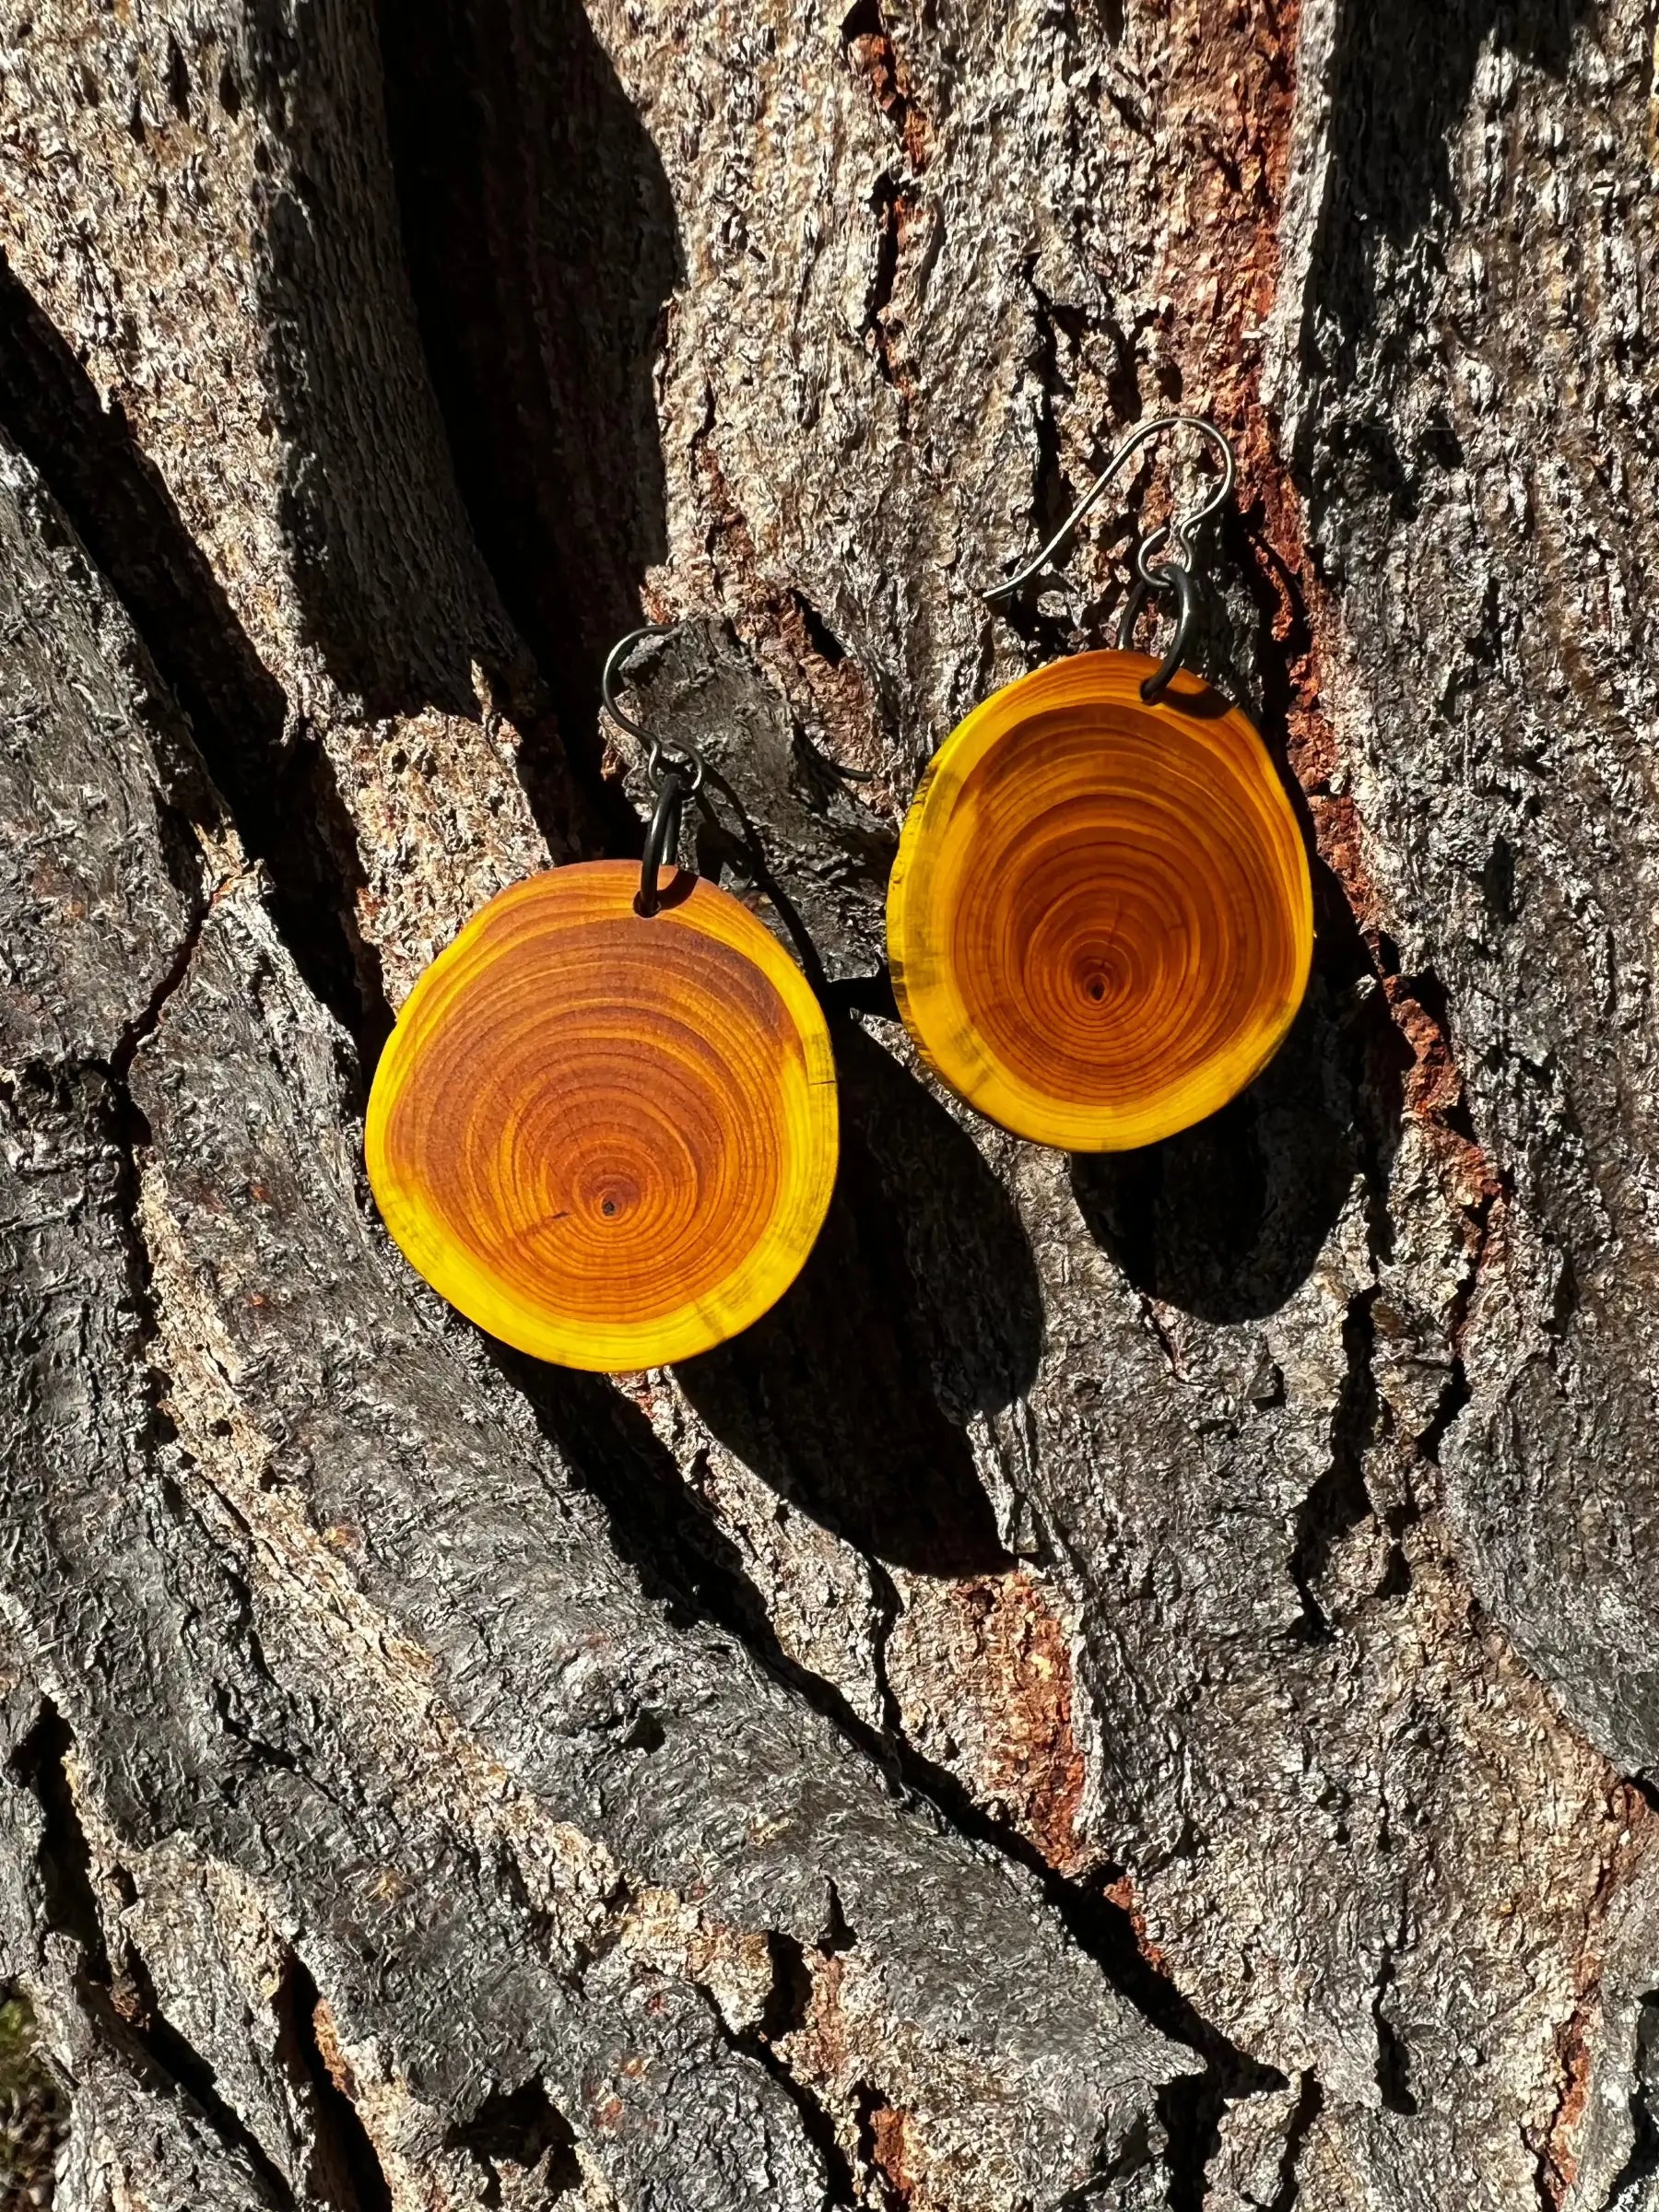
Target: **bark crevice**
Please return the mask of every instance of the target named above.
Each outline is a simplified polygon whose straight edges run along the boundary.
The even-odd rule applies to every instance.
[[[1659,2174],[1659,1991],[1643,1993],[1638,2004],[1629,2102],[1632,2138],[1629,2153],[1610,2187],[1602,2212],[1626,2212],[1644,2202],[1643,2185]],[[1540,2177],[1540,2198],[1545,2194]]]
[[[467,2150],[487,2170],[483,2204],[488,2207],[499,2207],[504,2200],[499,2169],[506,2163],[525,2171],[536,2170],[536,2182],[550,2199],[580,2188],[582,2177],[573,2129],[550,2099],[542,2077],[536,2076],[511,2089],[496,2088],[465,2119],[453,2122],[444,2134],[444,2148]]]
[[[78,1950],[75,1991],[89,2030],[98,2043],[143,2085],[181,2100],[244,2166],[261,2201],[278,2212],[297,2212],[297,2197],[276,2162],[218,2089],[215,2068],[160,2010],[144,1960],[124,1935],[112,1945],[92,1877],[92,1854],[76,1805],[67,1763],[75,1748],[74,1734],[51,1700],[45,1700],[39,1717],[13,1754],[9,1770],[34,1797],[43,1818],[38,1859],[49,1927],[70,1938]]]
[[[883,8],[712,17],[671,0],[467,0],[78,10],[43,0],[8,54],[0,414],[62,497],[107,593],[6,454],[21,517],[5,786],[6,1212],[22,1293],[6,1337],[10,1605],[36,1680],[73,1724],[87,1834],[135,1870],[108,1935],[132,1928],[165,2015],[291,2180],[343,2212],[571,2171],[558,2112],[594,2188],[739,2208],[763,2170],[791,2212],[823,2190],[959,2212],[1077,2205],[1636,2204],[1652,2183],[1653,1801],[1610,1779],[1648,1766],[1659,1699],[1641,1533],[1651,1484],[1652,854],[1644,841],[1654,487],[1642,381],[1653,267],[1646,0],[1429,6]],[[1058,591],[994,625],[980,602],[1131,423],[1178,396],[1236,437],[1241,495],[1213,566],[1212,667],[1261,717],[1317,849],[1318,963],[1304,1025],[1237,1110],[1147,1158],[1069,1166],[929,1110],[895,1031],[839,1026],[850,1163],[819,1271],[724,1364],[592,1388],[499,1365],[424,1300],[364,1216],[341,1018],[370,1061],[386,1005],[486,896],[545,861],[568,746],[620,851],[640,825],[598,771],[598,659],[640,610],[716,609],[732,633],[677,639],[653,703],[733,743],[699,861],[797,927],[830,1002],[883,1018],[880,891],[911,772],[980,696],[1082,635]],[[212,2131],[88,2046],[80,2135],[115,2142],[143,2197],[164,2126],[202,2160]],[[1117,603],[1128,534],[1107,524],[1067,555],[1089,621]],[[294,1928],[276,2034],[220,2035]],[[210,777],[273,894],[234,872]],[[855,807],[821,759],[893,771]],[[1124,497],[1160,520],[1162,459]],[[182,700],[208,768],[167,721]]]
[[[246,853],[269,871],[274,914],[308,982],[371,1057],[391,1023],[376,953],[357,926],[357,893],[364,880],[354,830],[328,758],[262,661],[160,476],[134,436],[118,403],[106,406],[67,343],[0,254],[0,422],[33,463],[120,602],[167,688],[183,710],[206,773],[230,810]],[[218,808],[204,791],[195,799],[208,819]]]

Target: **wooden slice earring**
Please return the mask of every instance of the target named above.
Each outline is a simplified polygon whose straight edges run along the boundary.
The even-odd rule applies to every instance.
[[[606,861],[561,866],[512,887],[488,903],[418,981],[382,1057],[371,1093],[365,1144],[369,1179],[390,1234],[430,1285],[477,1324],[519,1349],[571,1367],[617,1372],[688,1359],[747,1327],[788,1288],[813,1246],[830,1201],[839,1151],[836,1079],[827,1024],[804,976],[767,929],[730,894],[684,870],[658,880],[702,765],[691,748],[651,744],[659,797],[643,865]],[[622,640],[606,669],[606,692],[623,654],[656,626]]]
[[[1222,488],[1199,512],[1149,538],[1118,651],[1088,652],[1020,677],[971,712],[933,758],[910,807],[889,889],[887,930],[895,996],[905,1023],[935,1072],[977,1109],[1016,1135],[1077,1152],[1146,1146],[1208,1116],[1247,1086],[1282,1042],[1305,994],[1313,943],[1311,877],[1300,828],[1260,737],[1244,714],[1180,666],[1192,620],[1191,532],[1231,490],[1231,448],[1199,418],[1174,417],[1141,426],[1048,547],[992,596],[1006,596],[1042,568],[1136,445],[1177,421],[1193,421],[1221,446],[1228,463]],[[1148,587],[1171,593],[1178,606],[1177,638],[1161,664],[1124,647]],[[1151,569],[1145,556],[1171,535],[1185,558]]]

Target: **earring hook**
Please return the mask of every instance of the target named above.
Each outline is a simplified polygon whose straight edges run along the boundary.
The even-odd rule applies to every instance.
[[[1198,430],[1218,451],[1222,463],[1222,480],[1208,499],[1191,512],[1159,527],[1140,547],[1136,564],[1143,583],[1156,585],[1164,568],[1176,567],[1190,572],[1194,557],[1194,535],[1202,524],[1220,509],[1230,497],[1236,478],[1236,461],[1230,441],[1207,417],[1179,413],[1158,417],[1137,426],[1124,441],[1067,518],[1040,552],[1013,576],[982,592],[982,599],[994,605],[1011,596],[1043,568],[1065,545],[1123,466],[1142,445],[1164,432],[1184,427]],[[1147,556],[1168,539],[1172,544],[1169,560],[1154,571],[1147,568]]]
[[[647,624],[635,629],[618,641],[608,654],[601,678],[602,698],[606,712],[617,724],[648,747],[647,768],[654,787],[660,787],[665,775],[670,769],[679,774],[688,796],[699,791],[704,776],[704,758],[690,741],[659,738],[644,728],[616,703],[615,687],[623,664],[633,647],[646,639],[672,636],[686,625],[678,621],[667,624]]]
[[[629,653],[642,640],[674,635],[684,624],[645,624],[626,634],[612,648],[602,673],[601,687],[604,708],[617,724],[647,746],[647,770],[655,794],[655,806],[642,853],[641,888],[635,902],[637,912],[649,919],[661,907],[660,872],[665,865],[675,865],[685,801],[700,791],[705,773],[705,759],[697,747],[687,740],[662,739],[651,734],[616,704],[615,684]]]

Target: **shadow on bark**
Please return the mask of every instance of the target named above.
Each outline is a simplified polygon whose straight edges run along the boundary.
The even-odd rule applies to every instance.
[[[826,1225],[800,1277],[776,1307],[741,1336],[675,1370],[688,1398],[720,1441],[784,1496],[862,1549],[892,1564],[943,1576],[993,1571],[1007,1561],[961,1425],[972,1413],[1004,1407],[1032,1382],[1041,1349],[1041,1309],[1034,1262],[1017,1212],[968,1135],[925,1089],[853,1023],[837,1023],[836,1050],[841,1089],[841,1166]]]
[[[364,881],[353,828],[324,748],[289,726],[284,692],[257,653],[155,467],[138,447],[118,406],[106,409],[89,377],[36,300],[0,256],[0,421],[39,472],[124,606],[161,677],[185,712],[208,772],[228,803],[249,856],[264,863],[271,877],[273,914],[310,987],[354,1033],[369,1065],[391,1025],[377,954],[355,928],[356,893]]]
[[[1372,994],[1347,1029],[1327,981],[1316,971],[1301,1012],[1277,1056],[1245,1091],[1208,1119],[1158,1144],[1124,1153],[1075,1156],[1072,1165],[1073,1188],[1089,1231],[1140,1292],[1210,1322],[1236,1323],[1263,1318],[1282,1307],[1310,1275],[1354,1182],[1369,1165],[1358,1096],[1368,1045],[1387,1051],[1393,1034],[1380,992]]]
[[[737,1547],[688,1484],[678,1464],[635,1403],[607,1377],[552,1366],[485,1338],[489,1354],[527,1403],[548,1441],[570,1467],[572,1477],[605,1510],[614,1548],[637,1572],[643,1586],[678,1625],[705,1618],[737,1637],[769,1663],[787,1671],[760,1594],[749,1578]]]
[[[1323,259],[1312,292],[1329,316],[1335,353],[1327,364],[1343,394],[1359,396],[1371,380],[1360,373],[1357,349],[1377,323],[1380,298],[1398,300],[1402,288],[1421,284],[1423,316],[1431,312],[1427,284],[1411,265],[1410,250],[1439,210],[1456,203],[1451,137],[1466,117],[1482,53],[1489,46],[1559,78],[1566,75],[1575,25],[1589,13],[1587,0],[1405,0],[1392,7],[1345,9],[1334,64],[1330,196],[1322,223]],[[1409,451],[1401,447],[1386,400],[1347,411],[1344,436],[1359,449],[1354,456],[1401,515],[1417,512],[1418,474],[1462,464],[1461,450],[1449,419],[1438,408],[1420,425]]]
[[[615,639],[638,622],[641,578],[666,551],[665,486],[653,371],[667,300],[684,268],[667,180],[653,143],[576,0],[384,0],[380,13],[389,122],[407,265],[428,361],[470,522],[502,598],[547,680],[568,747],[592,744],[603,657]]]
[[[1559,79],[1567,71],[1574,26],[1589,11],[1585,0],[1398,0],[1391,8],[1345,10],[1337,52],[1332,151],[1337,166],[1346,241],[1375,226],[1398,243],[1414,236],[1438,207],[1450,206],[1455,197],[1449,140],[1466,114],[1482,52],[1490,45]]]
[[[425,350],[473,529],[510,612],[539,660],[570,745],[594,729],[604,654],[638,619],[641,578],[666,551],[665,496],[653,374],[667,300],[685,270],[667,180],[653,142],[576,0],[533,7],[528,0],[385,0],[380,21],[404,243]],[[1006,1406],[1035,1375],[1041,1327],[1035,1269],[1016,1213],[967,1136],[927,1093],[850,1022],[837,1037],[843,1104],[842,1164],[828,1222],[803,1276],[779,1306],[738,1340],[677,1371],[688,1398],[720,1440],[794,1502],[877,1557],[939,1574],[982,1572],[1005,1559],[961,1424],[973,1410]],[[616,1465],[615,1417],[588,1421],[590,1467]],[[568,1444],[582,1385],[540,1388]],[[637,846],[639,829],[618,806],[612,839]]]
[[[1309,1277],[1358,1176],[1363,1179],[1371,1237],[1387,1239],[1386,1182],[1400,1128],[1410,1050],[1390,1016],[1385,985],[1387,942],[1369,946],[1345,887],[1321,860],[1307,797],[1288,760],[1290,730],[1308,704],[1300,688],[1317,663],[1313,631],[1300,581],[1272,546],[1262,497],[1244,492],[1223,527],[1224,558],[1255,609],[1253,651],[1241,654],[1223,606],[1211,598],[1196,665],[1213,669],[1223,694],[1254,703],[1260,731],[1300,824],[1312,869],[1316,953],[1306,1000],[1280,1051],[1244,1092],[1206,1120],[1156,1145],[1123,1153],[1073,1156],[1073,1190],[1088,1231],[1141,1293],[1217,1324],[1247,1323],[1277,1312]]]

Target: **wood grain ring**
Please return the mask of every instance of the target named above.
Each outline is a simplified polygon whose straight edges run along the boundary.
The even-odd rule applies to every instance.
[[[888,904],[894,994],[910,1031],[938,1075],[986,1116],[1021,1136],[1075,1151],[1115,1150],[1146,1145],[1205,1118],[1245,1087],[1281,1043],[1305,993],[1313,941],[1311,878],[1303,840],[1285,791],[1250,721],[1191,675],[1179,675],[1155,706],[1143,702],[1138,687],[1159,664],[1139,653],[1097,652],[1060,661],[1002,688],[964,718],[930,763],[905,821]]]
[[[617,1372],[686,1359],[737,1333],[769,1308],[794,1278],[822,1226],[839,1153],[836,1083],[828,1028],[803,975],[761,924],[730,896],[695,876],[677,875],[649,920],[635,912],[639,865],[606,861],[564,866],[516,885],[488,904],[418,979],[375,1072],[364,1139],[369,1176],[387,1228],[413,1265],[451,1303],[493,1335],[528,1353],[570,1366]]]

